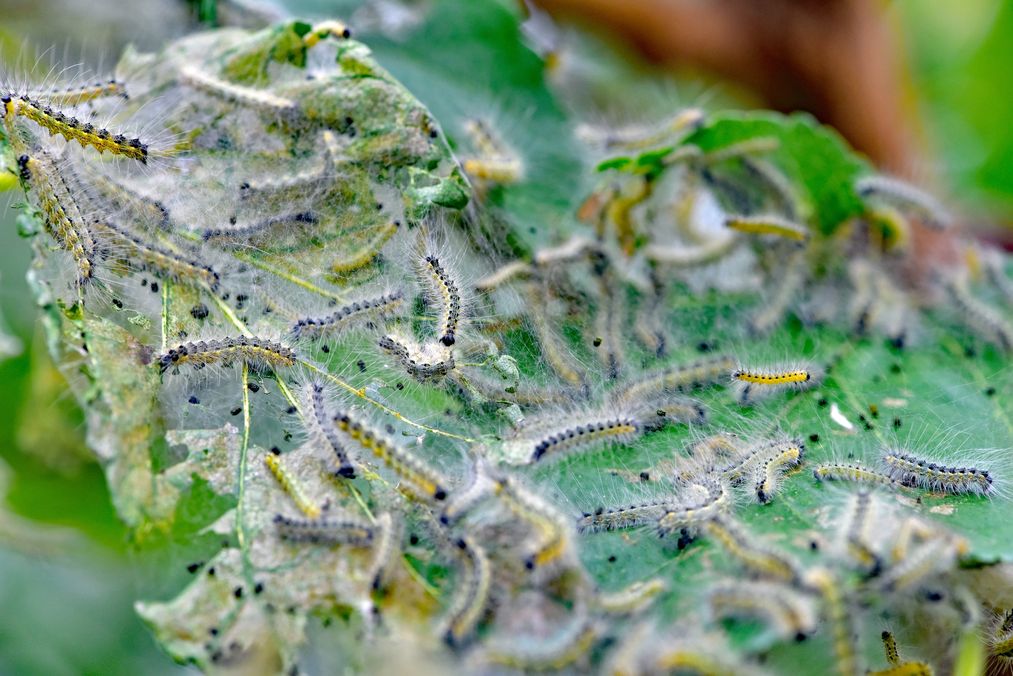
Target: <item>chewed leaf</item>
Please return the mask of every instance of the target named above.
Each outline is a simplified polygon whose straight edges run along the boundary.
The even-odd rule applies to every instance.
[[[652,672],[688,667],[747,674],[764,658],[771,669],[854,672],[874,667],[862,629],[889,620],[907,645],[945,666],[953,656],[909,621],[924,614],[942,634],[969,630],[992,597],[967,567],[1013,561],[1009,446],[1008,283],[1001,256],[966,245],[927,194],[878,176],[833,132],[806,116],[678,110],[667,120],[616,129],[588,125],[600,112],[552,50],[544,61],[522,35],[518,16],[500,1],[438,1],[409,9],[397,39],[360,33],[335,20],[193,33],[152,54],[126,52],[109,87],[6,92],[1,158],[26,191],[22,233],[35,253],[30,275],[52,352],[86,414],[89,440],[137,549],[160,562],[136,609],[172,658],[201,668],[293,673],[306,653],[333,656],[347,669],[396,672],[431,664],[462,672],[513,670]],[[921,282],[909,218],[928,215],[969,264]],[[319,618],[337,637],[320,641],[313,625]],[[90,127],[87,114],[130,136]],[[150,139],[142,159],[132,139]]]

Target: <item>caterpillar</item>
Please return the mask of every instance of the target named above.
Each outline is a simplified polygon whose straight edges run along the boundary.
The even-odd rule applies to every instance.
[[[582,450],[599,443],[627,443],[638,436],[643,431],[638,421],[631,417],[618,416],[586,420],[546,434],[534,442],[531,451],[530,460],[534,463],[547,457],[556,458],[563,454],[578,450]]]
[[[965,317],[968,323],[986,340],[994,344],[1005,353],[1013,352],[1013,326],[997,312],[992,308],[970,294],[962,281],[953,279],[945,281],[943,287],[952,303]]]
[[[825,568],[814,568],[809,571],[805,578],[806,586],[816,590],[823,598],[827,619],[831,627],[837,669],[840,676],[854,676],[858,671],[858,660],[851,617],[841,586],[841,581]]]
[[[45,99],[50,105],[63,106],[76,106],[93,101],[100,98],[117,97],[129,99],[124,83],[111,79],[104,82],[97,82],[93,84],[71,87],[61,90],[51,91],[38,94],[39,98]]]
[[[440,316],[437,327],[438,339],[444,345],[448,347],[455,345],[461,319],[461,299],[458,282],[455,276],[437,256],[431,253],[426,253],[422,258],[419,265],[419,277],[426,285],[429,290],[430,299],[440,308]]]
[[[337,165],[340,155],[337,138],[332,130],[326,130],[321,133],[321,140],[324,147],[323,160],[321,165],[302,172],[269,178],[248,180],[241,183],[239,187],[241,200],[247,200],[257,196],[279,197],[291,192],[310,193],[315,189],[324,188],[337,178]]]
[[[928,576],[938,571],[952,569],[961,545],[950,538],[942,535],[938,535],[918,545],[900,560],[884,571],[878,582],[880,588],[889,592],[901,592],[916,586]]]
[[[653,243],[648,245],[644,248],[644,254],[647,259],[655,264],[678,268],[685,268],[705,266],[715,262],[729,254],[738,243],[737,238],[730,235],[715,238],[711,241],[696,245],[684,247]]]
[[[370,240],[358,250],[332,263],[330,267],[332,272],[339,275],[346,274],[353,272],[371,263],[386,243],[400,229],[400,221],[395,220],[382,225]]]
[[[886,474],[903,485],[919,487],[930,490],[954,494],[970,493],[980,495],[992,495],[994,491],[993,477],[988,470],[969,467],[945,466],[916,456],[904,450],[886,450],[881,458],[886,468]]]
[[[385,335],[380,338],[377,344],[382,349],[398,359],[409,375],[419,382],[441,379],[455,369],[456,365],[453,353],[446,351],[440,355],[432,355],[410,348],[402,339],[389,335]]]
[[[621,508],[611,509],[599,508],[593,512],[584,513],[576,522],[578,533],[589,533],[614,530],[638,526],[652,521],[656,521],[669,512],[680,509],[681,505],[676,500],[662,500]]]
[[[277,513],[273,519],[276,529],[282,539],[295,542],[307,542],[315,544],[346,544],[359,547],[366,547],[372,544],[374,537],[374,529],[365,523],[352,519],[332,519],[328,518],[310,519],[293,519]]]
[[[719,618],[732,616],[749,618],[756,617],[761,619],[781,637],[787,639],[803,640],[815,631],[817,623],[816,613],[811,599],[782,584],[760,581],[722,582],[712,588],[708,595],[709,606],[712,614]]]
[[[989,635],[987,643],[990,655],[994,656],[1000,664],[1008,665],[1013,664],[1013,612],[1005,610],[997,613],[995,619],[995,625]]]
[[[205,285],[213,293],[217,292],[221,279],[220,273],[209,265],[194,257],[186,256],[145,240],[120,224],[106,219],[93,222],[97,234],[113,242],[117,242],[125,246],[129,253],[122,256],[128,266],[138,270],[147,270],[182,284],[192,285],[196,282]]]
[[[519,260],[515,260],[503,265],[491,273],[482,278],[475,283],[475,290],[484,293],[492,291],[517,278],[527,277],[533,270],[531,264],[525,261]]]
[[[323,386],[317,383],[310,383],[305,386],[303,400],[303,408],[307,411],[305,422],[309,436],[315,446],[319,448],[328,449],[334,453],[338,463],[337,476],[350,479],[355,477],[355,468],[344,446],[330,421],[331,419],[325,399],[325,390]]]
[[[379,459],[401,479],[411,485],[416,492],[434,501],[444,501],[447,497],[446,483],[443,478],[412,455],[406,450],[383,438],[345,413],[339,411],[334,418],[334,424],[342,431]]]
[[[296,102],[264,90],[255,89],[228,82],[201,71],[193,66],[183,66],[179,72],[179,81],[185,85],[214,97],[242,107],[280,115],[284,117],[294,117],[300,110]]]
[[[633,329],[635,337],[654,356],[660,358],[665,355],[668,339],[661,319],[664,315],[663,292],[659,284],[655,284],[653,292],[646,298],[642,299],[638,305],[635,316]]]
[[[348,26],[341,22],[336,20],[328,20],[315,24],[310,32],[303,36],[303,43],[307,48],[311,48],[326,38],[330,37],[346,39],[350,38],[352,33]]]
[[[760,577],[776,580],[793,585],[798,584],[803,577],[796,563],[778,552],[760,547],[750,542],[742,528],[732,520],[726,517],[715,517],[703,523],[702,530],[707,536],[713,539],[730,555],[737,560],[746,568]]]
[[[782,368],[756,369],[740,366],[731,372],[731,379],[738,389],[738,401],[745,405],[759,398],[771,395],[785,389],[805,390],[816,384],[819,380],[819,375],[811,368]]]
[[[614,592],[606,593],[599,593],[596,598],[596,604],[598,608],[607,613],[614,614],[628,614],[637,612],[643,609],[656,597],[667,590],[667,584],[660,578],[653,578],[648,580],[635,582],[627,587]]]
[[[284,464],[279,455],[268,453],[264,458],[264,462],[285,493],[289,495],[298,508],[310,519],[318,519],[321,514],[321,508],[308,497],[303,489]]]
[[[596,128],[586,124],[577,125],[576,136],[583,141],[597,144],[608,150],[619,148],[630,150],[643,150],[668,144],[702,126],[705,120],[704,112],[697,108],[686,108],[670,118],[654,124],[644,125],[640,124],[614,129]]]
[[[549,367],[562,380],[574,387],[585,388],[585,377],[580,367],[574,364],[564,345],[552,326],[544,310],[547,299],[546,295],[548,291],[537,284],[529,284],[527,291],[530,313],[529,317],[531,326],[541,348],[541,353]]]
[[[953,219],[951,214],[932,196],[903,181],[883,176],[868,176],[857,180],[855,186],[856,190],[861,197],[872,197],[904,209],[910,209],[919,215],[926,224],[938,229],[948,228],[952,223]]]
[[[460,590],[450,612],[446,628],[443,633],[445,642],[452,647],[460,647],[475,630],[486,611],[490,600],[492,577],[492,567],[485,551],[468,536],[457,539],[455,546],[461,552],[462,564],[461,578],[455,586]]]
[[[86,281],[92,277],[94,270],[95,246],[93,236],[84,220],[78,205],[58,172],[52,157],[45,150],[39,149],[36,157],[22,155],[18,157],[19,175],[25,185],[36,194],[43,215],[47,230],[62,248],[71,254],[77,267],[79,281]]]
[[[680,392],[687,392],[707,384],[719,382],[737,363],[730,357],[723,354],[708,358],[648,373],[616,393],[616,399],[632,403],[650,400],[665,393]]]
[[[374,317],[392,314],[404,303],[404,293],[400,288],[372,297],[368,297],[343,306],[325,316],[299,318],[291,327],[291,334],[296,338],[311,336],[334,335],[355,324],[370,320]]]
[[[84,147],[91,147],[102,153],[107,151],[114,155],[125,157],[146,164],[149,156],[149,146],[138,138],[128,138],[121,134],[115,134],[107,130],[68,116],[52,107],[35,101],[26,96],[17,96],[9,93],[0,98],[8,124],[19,116],[29,119],[47,131],[51,136],[59,134],[69,141],[73,141]]]
[[[515,183],[523,177],[524,169],[523,163],[516,153],[509,149],[484,121],[476,119],[466,120],[463,126],[465,132],[470,138],[472,144],[478,152],[478,156],[465,158],[462,164],[465,173],[478,181],[505,184]]]
[[[804,453],[804,444],[788,444],[779,451],[765,459],[762,463],[757,466],[755,486],[755,492],[758,502],[765,504],[770,502],[774,493],[777,489],[780,477],[785,470],[796,466],[802,461]]]
[[[532,570],[542,568],[562,559],[569,551],[569,540],[565,522],[552,506],[508,477],[499,477],[494,482],[493,490],[495,495],[500,498],[509,511],[530,525],[538,533],[534,546],[527,547],[528,551],[524,559],[525,568]]]
[[[702,487],[704,494],[699,501],[688,504],[682,504],[666,510],[657,520],[657,529],[660,537],[665,537],[676,533],[680,533],[687,528],[695,530],[709,528],[714,520],[719,518],[728,508],[731,502],[731,495],[724,481],[707,480],[689,485]]]
[[[100,195],[102,201],[116,212],[122,212],[133,220],[138,220],[145,224],[152,224],[161,229],[166,230],[170,228],[170,215],[168,210],[162,202],[137,193],[98,171],[91,169],[85,179],[72,170],[71,175],[77,184],[85,190],[90,188]]]
[[[730,229],[749,234],[770,235],[803,243],[807,241],[809,237],[808,229],[798,224],[785,219],[774,216],[752,216],[738,215],[725,218],[725,226]]]
[[[221,245],[234,245],[252,240],[279,226],[315,224],[319,222],[319,218],[317,214],[311,211],[301,211],[291,213],[272,216],[248,223],[226,227],[210,228],[204,230],[201,235],[203,241],[217,243]]]
[[[466,158],[462,165],[466,174],[478,180],[501,184],[508,184],[518,182],[523,177],[523,165],[519,159],[513,158]]]
[[[661,429],[670,424],[677,423],[692,425],[706,425],[708,421],[707,410],[701,402],[687,398],[677,398],[653,405],[645,405],[642,412],[638,412],[636,417],[645,430],[651,431]]]
[[[229,364],[238,360],[246,363],[274,368],[295,366],[297,356],[291,349],[281,343],[254,336],[240,336],[184,343],[156,357],[162,374],[172,367],[174,373],[179,371],[177,367],[190,364],[196,371],[215,364]]]
[[[475,470],[473,479],[467,487],[453,492],[448,499],[439,517],[440,523],[447,526],[453,525],[479,503],[491,494],[492,484],[482,468]]]
[[[885,630],[881,632],[881,640],[884,647],[885,657],[889,665],[894,666],[900,664],[900,657],[895,638],[890,631]]]
[[[377,517],[375,527],[375,541],[373,558],[369,569],[368,576],[371,582],[371,587],[376,590],[381,589],[384,585],[391,566],[396,557],[396,553],[400,546],[400,526],[394,520],[390,513],[385,512]]]
[[[877,510],[873,494],[867,490],[861,490],[850,496],[845,518],[843,534],[847,552],[860,564],[870,577],[878,575],[882,566],[881,558],[874,550],[869,541],[869,532],[874,514]]]
[[[596,355],[601,363],[605,368],[606,376],[609,380],[616,380],[619,376],[625,358],[622,346],[622,332],[621,325],[624,319],[619,300],[619,293],[613,286],[615,282],[606,275],[602,275],[599,279],[599,292],[598,296],[599,304],[594,319]]]
[[[549,671],[557,671],[575,662],[589,652],[600,636],[600,628],[588,615],[585,609],[580,608],[573,611],[576,618],[556,636],[541,639],[535,646],[523,646],[516,643],[491,645],[483,651],[482,656],[486,662],[497,664],[526,672]]]
[[[802,458],[805,452],[804,443],[798,439],[786,438],[759,442],[739,451],[727,462],[715,468],[718,474],[734,484],[740,483],[749,472],[757,467],[762,467],[764,463],[773,458],[782,457],[789,458],[793,457]]]

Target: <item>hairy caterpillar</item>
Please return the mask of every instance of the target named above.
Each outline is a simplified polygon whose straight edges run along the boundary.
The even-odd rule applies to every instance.
[[[932,196],[903,181],[883,176],[867,176],[857,181],[855,187],[860,196],[874,198],[904,209],[910,209],[919,215],[927,225],[940,229],[949,227],[953,220],[948,211]]]
[[[769,503],[778,486],[781,475],[785,470],[796,466],[801,462],[804,452],[804,446],[800,444],[789,444],[776,453],[766,458],[762,463],[757,466],[755,486],[755,493],[758,501],[762,504]]]
[[[299,108],[296,102],[264,90],[255,89],[228,82],[201,71],[193,66],[183,66],[179,72],[179,79],[182,84],[232,104],[283,116],[292,117],[298,113]]]
[[[441,379],[455,369],[456,363],[452,353],[444,349],[443,354],[432,354],[433,351],[411,347],[402,339],[389,335],[385,335],[380,338],[377,344],[382,349],[398,359],[409,375],[419,382]]]
[[[108,151],[112,154],[137,160],[146,165],[149,155],[149,146],[138,138],[128,138],[121,134],[114,134],[107,130],[65,115],[49,106],[35,101],[26,96],[17,96],[9,93],[0,99],[3,104],[5,117],[9,124],[18,116],[31,120],[47,131],[52,135],[60,134],[68,141],[73,141],[84,147],[93,147],[101,153]]]
[[[376,531],[373,558],[369,570],[369,578],[373,589],[381,589],[383,586],[400,546],[400,524],[395,522],[389,511],[377,516],[375,529]]]
[[[628,386],[618,391],[617,399],[631,403],[650,400],[666,393],[677,392],[686,392],[707,384],[718,382],[735,366],[735,361],[729,356],[719,355],[713,357],[648,373]]]
[[[248,242],[279,226],[315,224],[320,220],[316,213],[309,211],[296,212],[272,216],[252,222],[239,225],[206,229],[202,232],[201,236],[204,241],[233,246],[243,242]]]
[[[657,596],[667,590],[667,584],[661,578],[653,578],[648,580],[635,582],[627,587],[613,592],[605,593],[599,593],[596,600],[596,604],[602,611],[612,614],[628,614],[637,612],[643,609]]]
[[[618,416],[598,418],[582,421],[544,435],[533,442],[530,459],[533,463],[547,457],[556,458],[563,454],[584,449],[599,443],[627,443],[640,434],[641,427],[637,420],[631,417]]]
[[[740,366],[731,372],[731,378],[737,389],[737,397],[740,403],[747,405],[756,400],[786,389],[805,390],[818,383],[820,378],[818,373],[809,367],[797,368],[787,368],[775,367],[764,369],[749,368]]]
[[[96,232],[112,241],[122,243],[130,254],[122,256],[129,266],[138,270],[147,270],[182,284],[192,284],[196,282],[206,285],[214,294],[219,288],[221,276],[214,268],[194,257],[182,255],[161,246],[148,242],[121,225],[108,219],[94,222]]]
[[[400,222],[396,220],[387,223],[380,227],[371,239],[359,249],[332,263],[330,267],[332,272],[339,275],[350,273],[367,265],[373,261],[385,244],[400,229]]]
[[[727,510],[731,503],[731,495],[725,483],[721,481],[708,480],[690,485],[702,487],[705,493],[698,501],[667,508],[657,521],[658,536],[665,537],[688,528],[693,530],[706,529],[710,527],[711,522],[721,516]]]
[[[414,457],[406,450],[379,435],[344,413],[338,412],[334,418],[335,425],[342,431],[379,459],[401,479],[409,484],[421,495],[436,501],[444,501],[447,497],[446,481],[433,470]]]
[[[325,390],[323,386],[317,383],[309,383],[304,387],[303,406],[306,412],[305,422],[309,436],[315,446],[333,451],[339,466],[336,475],[350,479],[355,477],[355,468],[344,446],[331,423],[331,418],[325,399]]]
[[[574,611],[576,618],[556,636],[541,639],[536,645],[524,646],[515,643],[508,645],[492,645],[483,650],[484,661],[528,672],[537,671],[556,671],[572,664],[589,652],[600,636],[600,629],[597,624],[588,614],[586,609],[581,608]]]
[[[315,544],[345,544],[361,547],[372,545],[374,534],[373,528],[362,522],[352,519],[319,518],[315,519],[294,519],[278,514],[274,516],[274,523],[281,539],[297,542],[309,542]]]
[[[97,82],[93,84],[70,87],[61,90],[42,93],[38,95],[52,105],[63,106],[77,106],[100,98],[115,97],[127,99],[128,95],[124,84],[114,79],[103,82]]]
[[[917,585],[928,576],[936,572],[952,568],[962,543],[944,535],[938,535],[920,544],[893,565],[885,569],[878,582],[878,586],[885,591],[904,591]]]
[[[172,367],[174,373],[178,371],[178,367],[189,364],[197,370],[216,364],[230,364],[237,361],[274,368],[294,366],[296,362],[295,352],[281,343],[254,336],[239,336],[184,343],[158,356],[157,360],[162,374]]]
[[[842,676],[854,676],[858,671],[858,660],[851,617],[841,586],[841,581],[825,568],[814,568],[806,574],[805,581],[807,586],[819,592],[824,602],[826,615],[831,627],[834,650],[836,656],[838,673]]]
[[[465,173],[481,182],[508,184],[517,182],[523,177],[524,169],[522,161],[516,153],[509,149],[484,121],[472,118],[464,123],[464,131],[470,138],[472,144],[478,152],[477,156],[465,158],[462,164]]]
[[[758,442],[739,450],[733,454],[730,460],[719,465],[715,469],[724,479],[735,484],[740,483],[751,470],[755,471],[757,467],[762,468],[769,460],[782,457],[788,460],[794,458],[799,459],[803,457],[805,452],[804,443],[798,439],[787,438]]]
[[[39,149],[37,158],[22,154],[18,159],[20,177],[27,187],[36,194],[48,231],[62,248],[71,253],[77,267],[79,280],[84,282],[93,276],[95,247],[93,236],[84,220],[76,201],[72,196],[58,171],[52,158],[46,151]]]
[[[585,376],[580,367],[574,364],[563,343],[551,324],[544,308],[547,298],[548,289],[539,284],[529,284],[527,294],[531,311],[529,316],[531,327],[541,348],[541,352],[547,364],[559,378],[574,387],[583,388],[585,384]]]
[[[749,234],[770,235],[803,243],[809,239],[809,230],[796,223],[774,216],[752,216],[738,215],[725,218],[725,226],[730,229]]]
[[[811,599],[782,584],[760,581],[721,582],[710,590],[708,600],[712,614],[718,617],[735,616],[758,617],[776,631],[779,636],[785,639],[802,640],[815,631],[817,623],[816,613]]]
[[[460,488],[452,493],[446,503],[439,517],[440,522],[444,525],[453,525],[475,506],[491,494],[493,484],[482,468],[477,468],[471,482],[466,488]]]
[[[843,535],[847,552],[872,576],[877,575],[881,569],[882,563],[879,556],[872,547],[869,540],[869,531],[872,525],[872,520],[877,509],[873,494],[867,490],[860,490],[850,497],[844,522]]]
[[[663,400],[655,405],[645,404],[642,412],[638,412],[636,417],[645,430],[655,430],[660,429],[671,423],[682,423],[692,425],[706,425],[708,421],[707,410],[701,402],[688,398],[676,398],[669,400]]]
[[[898,665],[900,662],[900,657],[895,638],[890,631],[885,630],[881,632],[881,639],[884,647],[885,657],[889,665],[894,666]]]
[[[438,340],[448,347],[455,344],[461,318],[461,298],[457,278],[436,255],[428,251],[421,259],[419,263],[419,277],[427,286],[431,300],[440,308],[440,316],[437,327]]]
[[[443,634],[445,640],[451,647],[459,647],[474,631],[486,611],[490,599],[492,576],[492,567],[485,551],[474,542],[472,538],[466,536],[457,540],[455,544],[461,554],[462,564],[461,579],[456,586],[460,589],[449,615],[446,628]]]
[[[310,519],[318,519],[321,514],[321,508],[310,499],[302,487],[292,475],[279,456],[273,453],[268,453],[264,458],[264,462],[285,493],[289,495],[298,508]]]
[[[797,564],[779,552],[761,547],[750,542],[743,529],[734,521],[726,517],[715,517],[705,522],[702,527],[704,533],[715,541],[730,555],[750,571],[762,578],[767,578],[794,585],[800,582],[802,575]]]
[[[340,154],[337,138],[332,130],[326,130],[321,133],[321,140],[324,147],[323,160],[321,165],[299,173],[267,178],[247,180],[240,184],[240,199],[246,200],[256,196],[277,198],[291,192],[307,193],[311,194],[314,190],[326,188],[329,184],[337,179],[337,165]]]
[[[563,558],[569,550],[568,533],[563,519],[552,506],[508,477],[498,477],[494,483],[494,494],[501,499],[509,511],[529,524],[538,535],[534,546],[528,547],[528,553],[525,557],[524,564],[527,569],[533,570],[547,566]]]
[[[944,283],[944,288],[953,305],[964,315],[968,323],[986,340],[993,343],[1005,353],[1013,352],[1013,326],[993,309],[969,293],[964,282],[952,278]]]
[[[297,338],[312,336],[334,335],[353,325],[364,321],[368,321],[377,316],[383,317],[394,312],[404,303],[404,293],[400,288],[372,297],[368,297],[348,304],[327,315],[316,317],[301,317],[291,327],[291,334]]]
[[[676,499],[651,502],[620,508],[610,509],[600,508],[591,513],[584,513],[577,521],[578,532],[585,533],[607,531],[638,526],[652,521],[656,521],[666,514],[682,507]]]
[[[170,226],[170,216],[167,208],[163,203],[140,194],[128,188],[96,170],[90,169],[86,178],[75,171],[71,171],[71,175],[77,184],[85,191],[91,190],[97,193],[101,201],[132,220],[139,220],[146,225],[151,224],[166,231]],[[99,201],[92,197],[93,202]]]
[[[958,467],[941,465],[914,455],[904,450],[889,450],[883,453],[882,459],[887,468],[886,473],[893,479],[905,485],[921,487],[930,490],[956,494],[967,493],[982,495],[990,495],[994,494],[993,478],[988,470],[969,467]]]

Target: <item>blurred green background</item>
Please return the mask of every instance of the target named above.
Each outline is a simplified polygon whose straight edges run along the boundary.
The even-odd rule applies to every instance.
[[[7,207],[0,219],[0,326],[5,336],[0,342],[0,491],[5,491],[0,515],[0,628],[0,673],[90,674],[161,673],[184,670],[161,653],[131,609],[134,599],[172,590],[151,580],[152,561],[173,557],[172,551],[138,551],[112,511],[102,476],[85,447],[83,422],[62,377],[50,362],[25,277],[30,258],[29,244],[18,236],[15,209]],[[964,0],[958,4],[900,0],[876,4],[904,52],[910,91],[901,92],[915,112],[911,124],[923,148],[924,173],[957,197],[968,220],[989,238],[1009,244],[1013,218],[1013,124],[1013,3],[1005,0]],[[145,0],[132,2],[128,13],[119,1],[1,0],[0,55],[7,64],[14,62],[27,43],[30,49],[53,47],[58,60],[112,61],[126,43],[133,41],[148,50],[195,27],[198,12],[193,3]],[[299,11],[350,16],[354,2],[291,2]],[[756,100],[736,86],[716,84],[720,100]],[[23,198],[14,190],[0,198],[13,207]],[[22,346],[19,355],[7,354],[17,342]],[[626,65],[651,75],[647,65]],[[371,3],[393,7],[393,0]],[[178,561],[181,574],[188,561]]]

